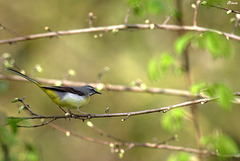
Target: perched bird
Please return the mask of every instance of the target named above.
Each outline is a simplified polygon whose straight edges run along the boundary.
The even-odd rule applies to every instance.
[[[89,101],[91,96],[95,94],[101,94],[100,92],[96,91],[97,90],[93,87],[89,85],[87,85],[79,87],[58,86],[48,86],[44,85],[33,79],[21,73],[20,72],[10,68],[6,68],[10,71],[22,77],[35,84],[44,91],[55,104],[59,105],[60,109],[61,107],[65,107],[68,108],[69,112],[71,112],[70,109],[77,109],[79,112],[79,108],[81,108],[85,106]]]

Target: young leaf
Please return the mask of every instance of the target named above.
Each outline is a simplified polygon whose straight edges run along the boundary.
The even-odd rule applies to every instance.
[[[191,87],[191,93],[195,94],[199,94],[201,91],[202,90],[207,88],[207,84],[204,82],[200,82],[195,84]]]
[[[175,132],[181,129],[182,128],[184,113],[181,109],[175,109],[173,110],[167,114],[162,116],[161,123],[162,125],[165,130],[171,132]]]
[[[217,84],[214,84],[208,87],[206,91],[205,91],[207,95],[209,95],[211,97],[218,97],[218,102],[221,106],[223,109],[228,110],[231,108],[232,101],[234,100],[233,92],[232,92],[230,88],[225,85],[220,83],[215,83]]]
[[[166,7],[165,7],[163,2],[159,0],[150,0],[146,1],[147,10],[151,13],[156,15],[161,13]]]
[[[215,149],[218,153],[218,154],[223,155],[232,155],[237,154],[239,153],[239,149],[236,143],[232,138],[227,135],[220,133],[220,134],[218,133],[212,136],[204,137],[203,140],[202,139],[204,145],[207,145],[207,147],[211,147],[211,149]]]
[[[175,43],[174,49],[175,47],[175,52],[178,54],[182,54],[182,53],[190,42],[195,36],[193,33],[189,32],[185,34],[179,38],[177,40]]]
[[[25,106],[20,106],[18,110],[19,115],[23,110],[24,110]]]
[[[176,155],[172,155],[166,160],[169,161],[187,161],[191,160],[190,157],[191,159],[191,155],[187,153],[183,152],[181,152]]]
[[[158,66],[157,59],[155,58],[153,58],[150,62],[148,66],[148,73],[150,80],[155,81],[157,80],[159,71],[158,70]]]
[[[8,88],[8,84],[4,82],[0,81],[0,94],[4,94],[6,92]]]
[[[234,99],[233,93],[227,86],[223,85],[219,85],[217,90],[218,90],[219,101],[218,99],[219,104],[223,107],[223,109],[229,110],[231,106],[232,102]]]
[[[161,55],[160,62],[160,67],[162,72],[164,73],[168,70],[171,65],[173,65],[174,61],[174,58],[169,53],[165,53]]]
[[[205,37],[205,41],[206,45],[208,51],[212,54],[213,58],[225,57],[226,58],[230,57],[231,53],[231,49],[230,45],[229,40],[228,40],[222,35],[212,32],[208,32],[203,36]]]
[[[155,81],[158,79],[163,77],[167,72],[172,65],[174,65],[174,58],[170,55],[172,54],[167,53],[163,53],[159,58],[157,57],[152,59],[149,64],[148,69],[148,73],[150,80]]]

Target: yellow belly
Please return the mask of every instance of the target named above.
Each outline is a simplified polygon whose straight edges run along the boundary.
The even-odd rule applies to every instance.
[[[69,93],[65,94],[61,92],[55,92],[51,90],[45,89],[44,91],[50,98],[53,102],[62,107],[71,108],[76,109],[84,107],[89,101],[90,97],[89,95],[87,96],[80,96],[76,94]]]

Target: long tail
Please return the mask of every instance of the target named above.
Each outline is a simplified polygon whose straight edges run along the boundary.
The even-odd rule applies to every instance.
[[[42,87],[42,84],[35,80],[17,71],[13,69],[9,68],[7,68],[8,70],[22,77],[35,84],[40,87]]]

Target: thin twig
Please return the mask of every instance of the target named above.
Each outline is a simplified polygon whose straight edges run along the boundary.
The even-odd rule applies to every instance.
[[[43,38],[47,38],[51,37],[69,35],[86,33],[99,32],[103,32],[105,33],[109,31],[116,30],[134,30],[147,29],[152,31],[151,26],[151,24],[120,24],[122,25],[117,25],[101,27],[96,27],[80,29],[69,30],[54,32],[35,34],[13,38],[8,39],[0,40],[0,44],[11,44],[17,42],[31,40]],[[192,26],[183,26],[173,25],[159,24],[155,24],[155,28],[153,29],[159,29],[175,31],[189,31],[204,32],[208,31],[217,33],[221,33],[228,38],[240,41],[240,36],[234,35],[221,31],[209,28],[200,27]]]
[[[230,9],[218,6],[207,3],[200,3],[204,6],[213,7],[219,9],[227,11],[232,11],[230,12],[240,14],[240,12],[238,11],[237,11]]]
[[[92,28],[93,26],[93,22],[94,16],[92,12],[89,12],[88,16],[89,18],[88,22],[89,24],[89,28]]]
[[[125,18],[124,23],[127,24],[129,19],[131,9],[130,7],[127,11],[126,17]]]
[[[238,18],[236,18],[234,27],[232,33],[233,34],[234,34],[236,30],[239,25],[239,23],[240,19]]]
[[[41,124],[28,126],[22,125],[17,125],[17,127],[30,128],[34,128],[43,126],[48,124],[56,120],[56,118],[54,118],[50,120]]]
[[[112,142],[108,141],[95,139],[90,137],[82,136],[73,132],[69,131],[58,126],[52,123],[48,125],[66,134],[69,134],[66,136],[73,136],[82,140],[88,141],[100,144],[107,145],[109,145],[108,146],[112,144],[113,145],[123,146],[127,147],[124,151],[129,150],[135,147],[142,147],[154,149],[163,149],[177,151],[183,151],[189,153],[202,154],[206,156],[214,156],[230,158],[240,158],[240,154],[234,155],[222,156],[213,151],[204,150],[200,151],[197,149],[190,148],[178,146],[162,144],[154,143],[145,142],[147,143],[142,143],[127,141],[122,142],[120,141],[115,142],[117,141]]]
[[[2,24],[0,24],[0,28],[1,27],[5,30],[12,34],[12,35],[19,36],[25,36],[25,35],[17,32],[7,27]]]
[[[87,122],[88,128],[89,126],[91,128],[99,134],[103,136],[107,137],[116,141],[123,142],[128,142],[124,140],[123,140],[112,135],[108,133],[97,127],[93,124],[91,123],[93,122],[88,123],[90,122]],[[90,126],[89,125],[90,123]]]
[[[193,26],[197,26],[197,18],[198,8],[201,1],[199,0],[197,0],[196,3],[194,10],[193,22]]]
[[[171,17],[172,16],[168,16],[163,23],[163,25],[166,25],[169,21]]]

